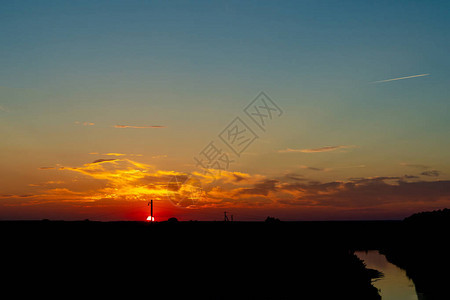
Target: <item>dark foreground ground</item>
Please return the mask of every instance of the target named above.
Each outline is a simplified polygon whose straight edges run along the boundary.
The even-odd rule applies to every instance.
[[[443,249],[435,249],[434,237],[423,232],[418,237],[406,222],[282,222],[278,223],[250,222],[181,222],[174,223],[110,222],[81,221],[77,222],[40,221],[23,222],[0,222],[2,270],[5,280],[1,283],[3,291],[14,290],[17,299],[27,296],[64,298],[99,297],[174,299],[379,299],[378,291],[370,284],[376,273],[366,269],[363,264],[352,252],[356,249],[381,249],[391,261],[405,268],[422,291],[436,287],[440,283],[429,283],[439,276],[432,272],[440,269],[435,264],[449,253]],[[427,261],[432,252],[436,254],[431,260],[433,264],[421,263]],[[417,251],[410,248],[425,243],[429,247],[419,246]],[[430,299],[450,299],[439,298],[442,293]]]
[[[105,297],[109,296],[131,298],[144,297],[160,299],[338,299],[379,299],[378,292],[371,284],[372,274],[351,251],[351,241],[361,226],[354,223],[274,223],[208,222],[150,223],[130,222],[81,222],[32,221],[28,222],[1,222],[3,271],[9,282],[3,282],[3,289],[11,288],[15,291],[17,298],[55,295],[59,297]]]
[[[420,300],[445,300],[450,299],[450,237],[449,233],[450,229],[450,210],[446,209],[437,211],[415,214],[405,219],[394,231],[390,233],[390,241],[380,245],[381,252],[385,254],[388,261],[406,270],[407,276],[413,280]]]

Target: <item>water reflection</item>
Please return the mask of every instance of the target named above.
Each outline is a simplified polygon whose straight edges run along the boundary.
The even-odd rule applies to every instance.
[[[366,263],[367,268],[378,270],[384,274],[383,278],[376,279],[373,283],[374,286],[379,289],[383,300],[418,300],[418,297],[416,293],[414,283],[406,276],[406,272],[398,267],[388,262],[384,255],[380,254],[377,250],[373,250],[369,251],[356,251],[355,254]]]

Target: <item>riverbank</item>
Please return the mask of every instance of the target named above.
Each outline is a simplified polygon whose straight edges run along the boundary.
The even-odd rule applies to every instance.
[[[373,280],[372,284],[378,289],[383,300],[418,300],[417,295],[413,281],[407,277],[405,270],[404,270],[393,264],[387,261],[386,257],[377,250],[371,250],[367,251],[358,251],[354,253],[363,261],[367,268],[377,270],[380,272],[379,278]]]
[[[447,286],[450,281],[450,276],[449,272],[450,268],[450,246],[448,242],[448,228],[450,228],[450,209],[436,211],[416,214],[406,219],[391,234],[391,241],[387,243],[381,248],[381,252],[385,255],[388,261],[406,270],[407,276],[411,278],[414,282],[419,299],[427,300],[442,299],[450,299],[450,291]]]

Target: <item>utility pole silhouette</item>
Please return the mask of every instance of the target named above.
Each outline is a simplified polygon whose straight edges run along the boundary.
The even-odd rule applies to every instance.
[[[153,200],[151,200],[148,204],[150,207],[150,220],[148,221],[152,222],[154,221],[153,212]]]
[[[233,214],[232,216],[231,214],[229,219],[227,213],[230,213],[225,211],[224,214],[224,221],[226,222],[231,221],[232,223],[233,219]]]

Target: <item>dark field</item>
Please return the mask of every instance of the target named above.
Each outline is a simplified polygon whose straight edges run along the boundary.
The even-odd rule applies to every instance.
[[[18,296],[47,295],[83,297],[88,296],[108,296],[134,298],[143,297],[167,299],[380,299],[377,291],[370,282],[378,273],[366,269],[363,263],[352,253],[356,249],[381,249],[390,260],[406,269],[414,277],[419,270],[411,264],[411,260],[422,261],[421,252],[413,251],[404,259],[398,254],[416,243],[405,222],[394,221],[352,222],[171,222],[148,223],[138,222],[101,222],[83,221],[77,222],[47,221],[9,222],[0,222],[2,245],[3,272],[8,279],[3,283],[4,289],[14,289]],[[445,265],[443,248],[435,257],[441,256],[441,265]],[[427,275],[439,266],[427,264]],[[430,238],[425,240],[432,250],[434,241]],[[420,282],[418,287],[427,290],[427,283]]]

